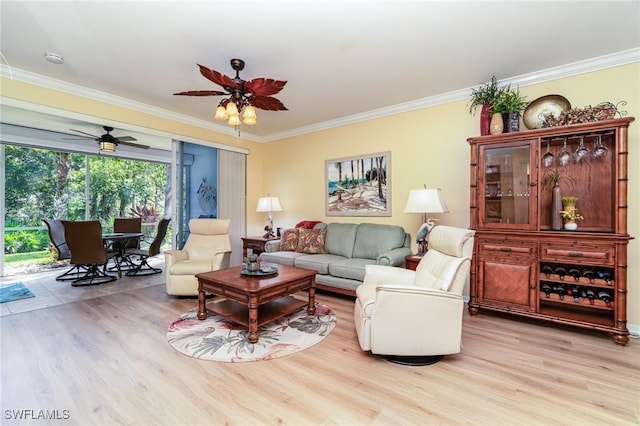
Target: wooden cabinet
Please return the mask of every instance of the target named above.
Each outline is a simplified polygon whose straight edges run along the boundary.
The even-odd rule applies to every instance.
[[[626,292],[627,245],[631,237],[627,232],[627,185],[628,127],[635,119],[630,117],[591,123],[471,138],[470,205],[471,227],[477,231],[472,264],[469,310],[474,315],[481,310],[496,311],[602,331],[612,335],[615,343],[626,346],[629,334],[626,324]],[[553,215],[560,215],[552,207],[552,185],[546,177],[555,172],[559,173],[561,196],[578,196],[578,209],[584,218],[576,231],[554,230],[552,224]],[[589,151],[582,159],[575,154],[582,146]]]

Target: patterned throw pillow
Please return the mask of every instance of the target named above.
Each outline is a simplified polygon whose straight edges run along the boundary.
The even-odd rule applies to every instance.
[[[298,246],[296,251],[311,254],[325,254],[325,238],[326,230],[322,229],[314,229],[298,228],[299,233],[298,240]]]
[[[280,251],[296,251],[298,246],[298,240],[299,238],[298,233],[298,229],[288,229],[281,232],[280,245]]]

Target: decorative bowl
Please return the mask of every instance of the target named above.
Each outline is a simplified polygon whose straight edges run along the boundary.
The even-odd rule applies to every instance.
[[[571,104],[566,98],[560,95],[554,94],[540,97],[531,102],[523,112],[523,122],[528,129],[533,129],[542,128],[545,120],[544,116],[550,114],[557,118],[559,117],[561,113],[571,110]]]

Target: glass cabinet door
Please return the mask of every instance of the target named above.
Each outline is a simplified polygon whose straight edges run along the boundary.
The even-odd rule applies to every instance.
[[[529,229],[534,227],[534,214],[532,198],[536,196],[535,188],[532,184],[532,159],[532,144],[528,141],[525,143],[484,145],[480,147],[480,186],[477,191],[482,191],[479,198],[480,202],[479,220],[481,225],[488,227],[523,229]]]

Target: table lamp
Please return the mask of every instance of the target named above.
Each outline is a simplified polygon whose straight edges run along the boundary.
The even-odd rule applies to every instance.
[[[277,211],[283,211],[280,203],[278,197],[272,197],[268,195],[267,197],[261,197],[259,198],[256,211],[259,212],[268,212],[268,224],[265,226],[266,234],[262,237],[267,238],[275,238],[275,235],[273,231],[273,227],[272,212]]]
[[[427,189],[425,184],[425,189],[410,190],[409,197],[403,213],[423,213],[423,223],[419,229],[417,235],[416,240],[418,244],[418,256],[422,256],[426,253],[427,245],[427,241],[426,236],[434,226],[437,219],[431,218],[427,218],[427,213],[444,213],[449,212],[441,193],[441,189]]]

